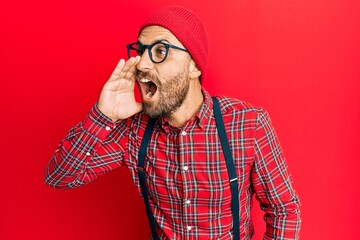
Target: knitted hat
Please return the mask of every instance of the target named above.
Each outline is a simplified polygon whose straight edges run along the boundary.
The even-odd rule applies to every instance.
[[[152,14],[141,26],[139,32],[139,36],[144,28],[151,25],[156,25],[161,26],[171,31],[177,38],[185,47],[189,52],[201,72],[201,79],[203,79],[206,71],[208,59],[208,44],[206,32],[203,24],[199,18],[190,10],[182,7],[176,6],[170,6],[157,11]]]

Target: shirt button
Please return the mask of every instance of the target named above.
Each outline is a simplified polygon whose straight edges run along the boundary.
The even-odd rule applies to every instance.
[[[186,131],[182,131],[181,134],[182,136],[186,136],[187,134],[187,132]]]
[[[189,170],[188,169],[188,166],[184,166],[183,169],[185,171]]]
[[[186,227],[187,231],[189,231],[193,228],[190,226],[188,226]]]
[[[107,125],[105,129],[108,131],[110,131],[111,128],[108,126]]]
[[[89,156],[90,156],[90,152],[86,152],[86,155]]]
[[[185,202],[187,205],[191,203],[191,201],[190,200],[186,200]]]

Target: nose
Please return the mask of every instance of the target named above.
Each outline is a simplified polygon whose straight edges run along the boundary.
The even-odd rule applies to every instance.
[[[139,62],[136,66],[139,71],[146,72],[154,68],[154,64],[151,60],[147,48],[142,55]]]

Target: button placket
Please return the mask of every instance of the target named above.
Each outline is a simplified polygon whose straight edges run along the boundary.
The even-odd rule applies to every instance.
[[[184,197],[183,204],[183,217],[184,229],[185,233],[188,232],[193,231],[192,221],[189,221],[188,216],[191,216],[193,210],[190,206],[191,203],[190,198],[192,194],[188,192],[188,187],[190,187],[189,182],[191,182],[192,177],[189,173],[191,165],[189,161],[190,161],[190,153],[187,151],[183,151],[184,148],[185,150],[188,146],[189,133],[185,130],[181,130],[179,133],[179,149],[181,154],[180,155],[180,164],[182,173],[183,183],[183,199]]]

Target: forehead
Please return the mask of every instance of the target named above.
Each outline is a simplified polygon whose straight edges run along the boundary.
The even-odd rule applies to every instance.
[[[169,42],[171,44],[177,45],[183,47],[181,43],[172,32],[165,28],[160,26],[154,25],[153,26],[149,26],[143,29],[140,34],[137,40],[144,44],[150,44],[152,43],[160,40]]]

